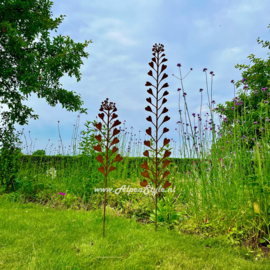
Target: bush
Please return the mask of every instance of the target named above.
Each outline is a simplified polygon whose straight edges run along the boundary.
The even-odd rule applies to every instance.
[[[16,147],[15,146],[15,151],[19,156],[23,156],[25,154],[22,153],[20,148]],[[0,154],[1,156],[2,149],[0,149]]]
[[[37,155],[41,156],[45,156],[46,155],[45,150],[37,150],[31,155],[37,156]]]

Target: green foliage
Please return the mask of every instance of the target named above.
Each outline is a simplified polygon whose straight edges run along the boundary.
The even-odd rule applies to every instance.
[[[12,136],[10,142],[12,143],[4,143],[5,148],[4,146],[1,150],[0,167],[0,181],[1,191],[8,192],[12,191],[16,191],[15,188],[15,184],[17,175],[19,168],[18,160],[20,156],[20,149],[16,149],[13,145],[15,143],[11,142],[15,139]]]
[[[269,78],[270,72],[270,57],[265,61],[260,58],[254,58],[253,54],[247,57],[255,64],[251,67],[248,65],[241,65],[237,64],[235,67],[241,69],[243,68],[248,70],[242,72],[242,76],[244,79],[240,80],[235,83],[236,89],[242,84],[248,85],[250,92],[247,96],[247,86],[244,86],[244,89],[237,92],[238,96],[231,101],[225,102],[225,106],[221,104],[217,104],[217,112],[226,117],[228,121],[223,121],[222,126],[223,131],[233,126],[233,120],[235,117],[240,124],[240,138],[244,135],[247,137],[249,150],[251,150],[255,143],[252,139],[256,137],[261,140],[262,135],[262,131],[260,128],[260,123],[262,120],[262,126],[264,127],[266,121],[268,120],[265,118],[270,116],[269,111],[269,103],[264,103],[265,101],[269,101],[269,93],[270,82]],[[266,41],[263,47],[270,46],[270,43]],[[257,42],[262,44],[263,40],[259,42],[259,37]],[[257,126],[254,122],[258,122]],[[238,101],[239,105],[236,104]],[[234,107],[234,110],[231,108]]]
[[[88,57],[88,53],[84,52],[84,48],[93,41],[82,43],[75,43],[68,37],[59,36],[54,39],[52,45],[50,42],[48,29],[55,29],[63,20],[62,15],[54,20],[50,19],[50,8],[53,2],[39,3],[39,1],[5,1],[0,6],[0,17],[5,19],[0,22],[0,44],[5,50],[2,52],[4,61],[0,61],[1,76],[0,96],[5,98],[1,103],[6,103],[11,108],[11,112],[4,112],[3,115],[6,119],[11,119],[17,122],[21,125],[28,124],[27,117],[38,119],[38,115],[32,115],[33,110],[22,104],[21,100],[27,99],[19,94],[15,87],[19,85],[19,91],[28,97],[31,92],[37,93],[38,97],[44,97],[50,106],[54,106],[59,102],[69,111],[80,111],[87,114],[86,109],[81,108],[82,103],[81,97],[59,87],[59,79],[64,75],[63,72],[69,72],[70,77],[74,74],[79,82],[80,78],[79,68],[82,63],[81,57]],[[39,32],[43,37],[40,42],[36,42],[33,46],[32,41]],[[16,59],[16,67],[14,67],[14,59]]]
[[[31,155],[35,156],[39,155],[40,156],[45,156],[46,155],[45,150],[37,150]]]
[[[0,45],[5,49],[1,53],[0,70],[4,72],[0,73],[1,84],[0,87],[0,95],[3,99],[0,103],[6,104],[12,110],[2,113],[2,119],[7,123],[10,121],[8,130],[0,131],[0,141],[7,150],[2,152],[2,158],[0,166],[0,181],[2,185],[5,183],[5,187],[14,186],[16,168],[15,161],[17,156],[13,154],[15,140],[12,126],[16,121],[21,125],[28,124],[27,117],[38,119],[38,115],[32,115],[33,110],[22,104],[22,100],[27,99],[19,93],[21,92],[28,97],[32,92],[37,93],[38,97],[45,98],[49,105],[54,106],[59,102],[69,111],[80,111],[87,114],[86,109],[81,108],[82,103],[80,95],[74,95],[72,91],[68,91],[59,87],[59,79],[64,75],[63,72],[68,72],[69,76],[75,75],[78,82],[80,78],[79,68],[82,63],[81,57],[88,57],[88,53],[84,52],[84,48],[93,41],[82,43],[74,43],[72,39],[64,37],[60,35],[54,38],[52,45],[49,38],[49,29],[55,29],[63,20],[62,15],[54,20],[50,18],[50,9],[53,3],[50,1],[39,1],[35,0],[29,1],[11,1],[3,0],[0,5],[0,16],[2,19],[0,23]],[[34,38],[40,33],[43,38],[38,42],[33,43]],[[5,170],[7,174],[6,178],[3,174]]]
[[[175,210],[175,202],[173,202],[173,198],[171,195],[167,195],[164,199],[165,200],[160,200],[157,204],[157,221],[160,222],[164,222],[168,224],[172,224],[174,221],[178,219],[181,214]],[[156,210],[153,210],[153,215],[151,212],[150,216],[150,220],[153,222],[155,222],[155,218]]]
[[[103,153],[105,149],[105,146],[101,143],[105,143],[107,141],[104,139],[103,138],[100,144],[99,141],[95,139],[95,134],[94,134],[90,132],[95,132],[95,130],[94,128],[90,128],[89,126],[92,122],[92,124],[95,128],[95,124],[97,124],[98,123],[94,120],[93,122],[89,121],[86,121],[88,122],[84,125],[87,127],[87,131],[82,131],[82,134],[86,136],[84,137],[82,137],[82,142],[80,142],[78,149],[82,150],[82,155],[95,155],[96,151],[92,148],[98,143],[101,147]],[[107,129],[105,125],[103,125],[102,132],[103,135],[106,136]]]
[[[2,148],[0,152],[1,157],[0,158],[0,187],[2,187],[0,191],[8,192],[10,191],[15,191],[15,182],[17,175],[19,167],[17,162],[22,153],[20,149],[15,147],[15,142],[18,142],[18,135],[14,135],[14,119],[12,123],[8,121],[7,117],[3,116],[1,112],[3,123],[7,125],[5,129],[4,127],[2,133],[2,128],[0,128],[0,136],[2,143]]]
[[[22,153],[20,148],[16,147],[14,148],[17,150],[17,154],[20,156],[21,156],[25,155]],[[1,155],[2,149],[0,149],[0,157]]]

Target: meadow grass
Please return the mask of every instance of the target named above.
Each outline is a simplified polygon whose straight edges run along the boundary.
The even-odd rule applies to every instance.
[[[268,134],[268,122],[264,123],[266,136],[262,136],[261,140],[255,138],[257,145],[254,155],[250,154],[236,137],[239,131],[239,123],[235,122],[233,129],[228,132],[219,143],[219,147],[208,153],[207,142],[212,133],[213,119],[208,126],[202,127],[199,122],[200,137],[206,136],[200,142],[201,151],[188,151],[189,140],[183,135],[184,145],[179,147],[180,153],[189,158],[193,157],[194,161],[186,168],[181,164],[169,164],[168,169],[171,174],[167,177],[176,190],[161,194],[158,206],[158,231],[154,232],[153,205],[152,197],[143,193],[109,192],[107,197],[106,238],[102,239],[102,222],[103,192],[95,192],[95,188],[104,188],[104,177],[97,169],[101,165],[94,159],[98,154],[86,155],[76,154],[77,150],[73,146],[73,155],[62,152],[62,157],[34,157],[29,155],[21,158],[14,192],[0,192],[0,218],[1,224],[0,251],[0,269],[171,269],[269,269],[268,247],[270,239],[268,210],[270,205],[268,197],[269,177],[269,154],[267,150]],[[140,183],[144,178],[140,175],[143,170],[138,159],[130,163],[124,158],[108,176],[108,186],[115,190],[125,185],[131,188],[141,188]],[[131,142],[125,151],[126,133],[118,135],[120,154],[124,157],[141,157],[140,139],[132,147]],[[257,162],[253,172],[250,164],[255,156]],[[179,109],[182,134],[186,133]],[[194,144],[196,140],[196,127],[194,134],[190,123]],[[259,185],[259,189],[254,188],[254,181]],[[199,161],[201,166],[194,166]]]
[[[101,209],[96,211],[77,211],[58,208],[53,209],[48,206],[29,202],[24,204],[5,202],[1,199],[0,204],[1,238],[0,269],[46,269],[50,270],[63,269],[134,269],[138,270],[143,269],[243,269],[251,270],[256,269],[269,269],[269,263],[261,259],[257,260],[246,251],[233,247],[222,238],[210,238],[204,239],[196,235],[181,234],[175,230],[170,230],[165,227],[161,227],[155,233],[153,223],[144,225],[133,220],[125,218],[117,211],[107,206],[106,227],[106,237],[102,239],[102,224],[103,214]]]

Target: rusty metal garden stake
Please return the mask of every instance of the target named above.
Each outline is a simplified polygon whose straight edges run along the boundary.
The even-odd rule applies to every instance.
[[[106,138],[102,133],[106,140],[106,151],[104,155],[102,152],[101,145],[97,144],[99,145],[93,147],[95,151],[101,152],[106,158],[106,165],[104,165],[102,155],[96,156],[96,160],[103,164],[103,166],[98,168],[98,169],[101,173],[105,175],[105,186],[104,203],[103,224],[103,237],[104,239],[105,229],[105,220],[106,200],[107,178],[108,173],[116,169],[114,166],[111,166],[108,171],[108,166],[114,162],[120,161],[124,158],[122,158],[119,153],[112,162],[108,164],[109,158],[111,156],[116,152],[118,151],[118,148],[114,146],[110,155],[109,156],[109,151],[110,146],[118,143],[120,143],[119,142],[118,138],[114,138],[112,142],[109,141],[113,137],[120,133],[120,130],[114,129],[111,138],[109,137],[110,133],[110,130],[114,127],[121,124],[122,123],[118,120],[115,121],[111,128],[109,128],[109,123],[114,119],[118,117],[118,115],[114,114],[117,110],[116,106],[115,108],[115,103],[110,102],[109,106],[108,104],[108,97],[102,104],[100,110],[101,111],[107,110],[108,112],[109,113],[104,112],[108,115],[107,123],[105,123],[103,119],[104,117],[104,113],[98,114],[98,115],[107,126],[107,134]],[[101,121],[94,126],[97,128],[101,131],[102,126]],[[94,137],[105,146],[101,141],[101,136],[100,134]],[[112,112],[113,114],[111,120],[109,120],[111,114]],[[111,109],[113,111],[110,113]]]
[[[170,139],[165,138],[163,143],[163,147],[158,152],[157,148],[159,140],[163,134],[169,131],[169,129],[165,127],[163,128],[163,132],[158,140],[158,130],[161,125],[166,121],[170,120],[171,117],[165,116],[162,123],[158,127],[158,118],[164,113],[169,111],[165,106],[158,117],[158,111],[163,104],[167,102],[166,98],[163,99],[161,104],[158,109],[158,101],[165,96],[169,94],[169,92],[165,91],[160,99],[158,99],[158,95],[162,88],[169,87],[168,83],[165,83],[158,91],[159,83],[168,76],[165,72],[159,82],[158,80],[160,75],[167,67],[166,65],[162,65],[161,69],[159,74],[159,65],[162,63],[168,61],[165,57],[159,64],[159,59],[165,56],[164,52],[159,58],[159,53],[164,51],[164,45],[160,44],[158,46],[155,42],[152,51],[154,51],[152,60],[149,64],[155,71],[153,62],[155,62],[157,66],[157,80],[153,77],[152,70],[148,71],[148,75],[151,76],[156,80],[157,86],[152,85],[149,81],[146,82],[145,86],[154,86],[156,89],[156,96],[154,96],[151,88],[148,89],[147,92],[152,95],[156,98],[156,105],[152,104],[151,97],[146,99],[149,103],[156,107],[156,113],[152,112],[151,106],[146,106],[145,110],[151,112],[156,115],[156,124],[153,123],[151,116],[147,116],[146,121],[152,122],[156,129],[156,139],[152,136],[151,127],[146,130],[146,133],[153,138],[154,142],[156,142],[156,148],[152,148],[150,141],[144,141],[144,145],[149,147],[155,151],[155,160],[151,159],[147,150],[142,154],[147,157],[154,162],[155,168],[155,172],[149,169],[149,167],[146,161],[141,165],[141,168],[151,171],[154,175],[154,179],[150,178],[148,171],[141,172],[141,175],[149,179],[154,183],[155,187],[155,204],[156,212],[155,229],[157,232],[157,200],[158,194],[162,192],[159,188],[162,182],[170,173],[169,171],[165,171],[160,181],[158,181],[158,177],[161,173],[172,161],[165,160],[164,165],[158,173],[158,164],[162,162],[162,160],[171,155],[171,151],[165,150],[163,158],[158,162],[158,155],[162,150],[170,141]],[[144,178],[143,182],[140,182],[140,185],[144,187],[150,187],[147,181]],[[163,190],[172,185],[167,181],[163,184]]]

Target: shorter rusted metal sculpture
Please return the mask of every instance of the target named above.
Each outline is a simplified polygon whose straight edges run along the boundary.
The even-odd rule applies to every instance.
[[[101,111],[107,110],[108,112],[109,113],[104,112],[108,115],[107,122],[106,124],[103,119],[104,117],[104,113],[98,114],[98,115],[107,126],[107,134],[106,138],[102,133],[106,140],[106,151],[105,149],[106,164],[103,163],[103,159],[102,155],[96,156],[96,160],[103,164],[103,166],[98,168],[98,169],[101,173],[105,175],[105,187],[104,202],[103,225],[103,237],[104,239],[105,231],[105,219],[106,201],[107,181],[107,177],[108,173],[116,169],[114,166],[110,166],[109,171],[108,169],[109,165],[113,163],[114,162],[120,161],[124,158],[122,158],[119,153],[112,162],[108,164],[109,158],[111,156],[116,152],[118,151],[118,148],[114,146],[110,155],[109,154],[109,148],[113,145],[119,143],[119,142],[118,138],[114,138],[112,142],[110,142],[110,139],[115,136],[120,133],[120,130],[119,130],[115,128],[111,137],[111,138],[109,137],[110,133],[110,130],[114,127],[121,124],[122,123],[118,120],[115,121],[111,128],[109,128],[109,123],[114,119],[118,117],[119,116],[113,113],[117,111],[117,110],[115,106],[115,103],[110,102],[109,106],[108,103],[108,97],[102,104],[100,110]],[[95,151],[102,152],[101,146],[98,144],[99,145],[93,147]],[[99,129],[101,132],[102,125],[100,121],[99,123],[94,126]],[[101,136],[100,134],[94,137],[99,141],[99,142],[103,144],[101,141]],[[109,120],[112,112],[113,114],[111,120]],[[111,109],[113,111],[110,113]]]

